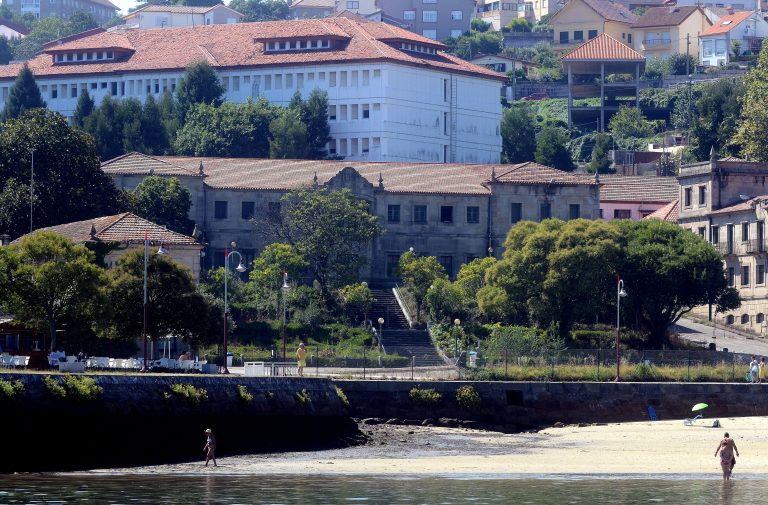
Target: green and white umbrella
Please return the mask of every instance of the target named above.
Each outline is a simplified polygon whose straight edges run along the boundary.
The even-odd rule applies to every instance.
[[[698,403],[692,407],[692,411],[695,412],[700,411],[708,407],[708,404],[704,403]]]

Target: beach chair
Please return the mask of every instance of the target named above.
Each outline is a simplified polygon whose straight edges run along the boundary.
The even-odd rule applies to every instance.
[[[647,410],[650,421],[658,421],[657,413],[656,412],[654,407],[650,405],[648,405]]]
[[[702,418],[702,416],[700,415],[696,415],[695,417],[691,418],[686,418],[684,421],[684,425],[687,426],[692,426],[697,420]]]

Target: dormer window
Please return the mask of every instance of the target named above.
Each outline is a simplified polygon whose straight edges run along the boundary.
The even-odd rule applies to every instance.
[[[269,41],[265,42],[265,52],[286,51],[297,51],[311,49],[323,49],[330,48],[330,39],[317,39],[315,40],[304,40],[282,41]]]
[[[94,61],[114,60],[116,55],[114,51],[82,51],[84,52],[79,52],[57,53],[53,55],[53,61],[56,63],[66,63],[75,62]]]
[[[432,54],[432,55],[436,54],[436,49],[418,44],[412,43],[401,43],[400,49],[406,51],[412,52],[416,52],[428,54]]]

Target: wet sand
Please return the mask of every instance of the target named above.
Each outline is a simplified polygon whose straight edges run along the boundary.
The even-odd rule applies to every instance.
[[[219,467],[206,467],[200,462],[111,470],[95,470],[89,473],[152,474],[189,474],[267,475],[284,474],[313,475],[317,474],[399,476],[500,477],[506,475],[670,475],[720,475],[719,458],[714,457],[715,450],[725,431],[729,431],[741,454],[734,471],[734,479],[740,475],[763,478],[768,474],[768,417],[720,419],[721,428],[711,428],[713,419],[706,419],[693,426],[684,426],[681,420],[597,425],[568,426],[543,430],[537,433],[505,434],[457,428],[381,425],[360,427],[370,440],[366,445],[326,451],[226,456],[226,433],[219,434]],[[296,436],[311,437],[311,432]]]

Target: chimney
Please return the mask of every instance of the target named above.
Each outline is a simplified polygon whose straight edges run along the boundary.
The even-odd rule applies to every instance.
[[[729,16],[730,15],[734,14],[734,9],[732,5],[727,5],[725,8],[725,9]]]
[[[6,234],[0,234],[0,247],[9,245],[11,241],[10,239],[10,235]]]

